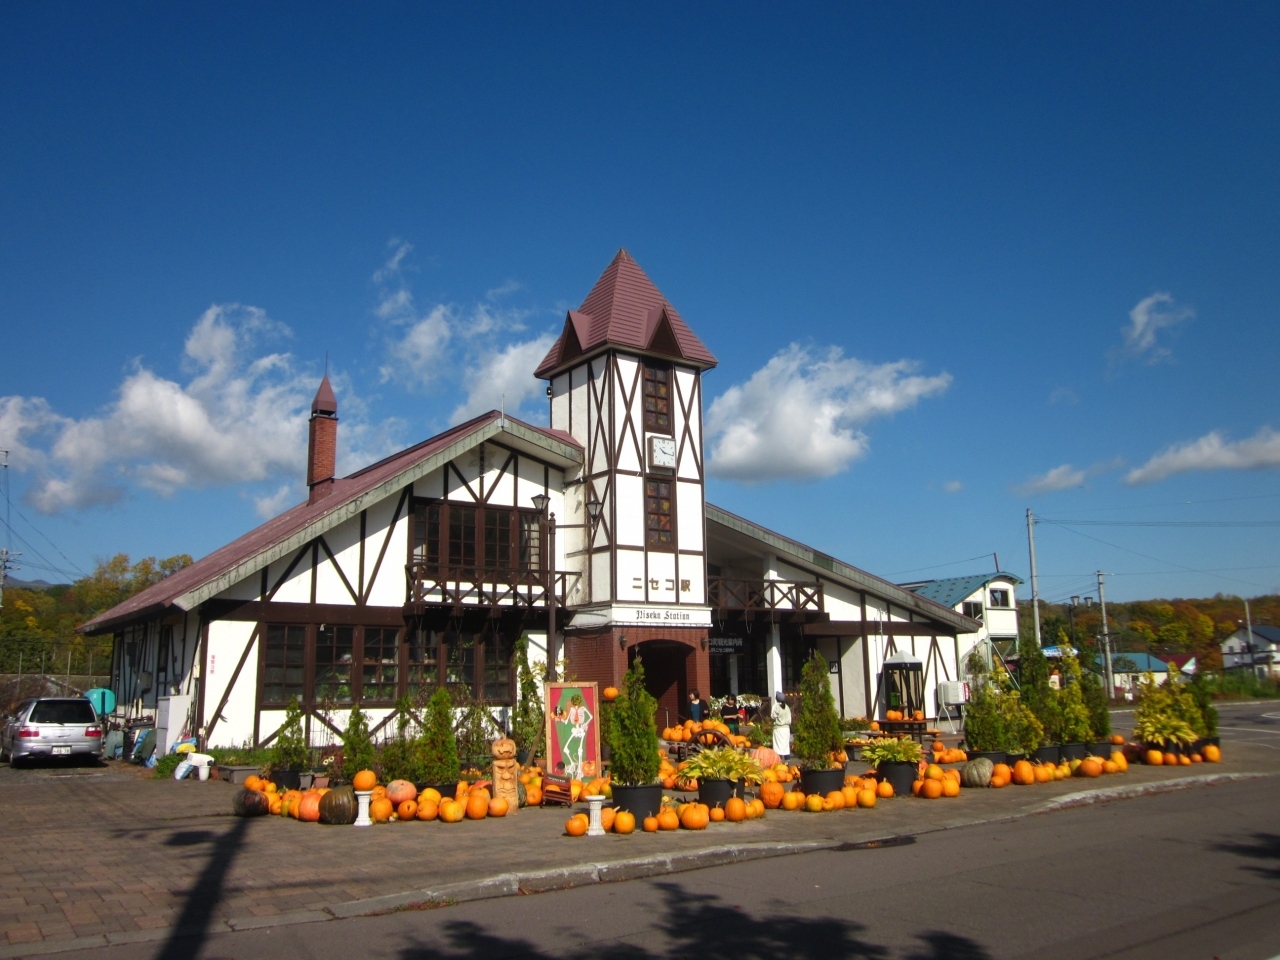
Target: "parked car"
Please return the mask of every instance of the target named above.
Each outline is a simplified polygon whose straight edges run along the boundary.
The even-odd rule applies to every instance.
[[[89,757],[101,759],[103,752],[102,725],[92,703],[86,698],[56,698],[42,697],[22,701],[13,715],[6,718],[0,731],[0,759],[8,759],[13,766],[30,758]]]

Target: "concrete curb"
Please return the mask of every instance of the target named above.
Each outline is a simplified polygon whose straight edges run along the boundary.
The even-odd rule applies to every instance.
[[[464,902],[569,889],[593,884],[635,880],[760,859],[842,848],[847,841],[831,840],[734,844],[610,861],[585,863],[542,871],[516,872],[402,893],[333,904],[323,909],[266,916],[252,916],[211,921],[206,929],[189,931],[190,935],[231,932],[385,914],[407,910],[430,909]],[[1205,786],[1277,776],[1273,773],[1222,773],[1188,777],[1131,786],[1107,787],[1064,795],[1035,808],[1002,816],[951,821],[909,831],[909,836],[921,836],[942,831],[1020,819],[1029,816],[1083,806]],[[171,927],[22,944],[0,945],[0,960],[8,960],[117,945],[165,940],[176,933]]]
[[[1041,813],[1106,802],[1174,791],[1202,786],[1275,776],[1271,773],[1227,773],[1204,775],[1140,784],[1103,788],[1064,795],[1047,802],[1034,812]]]

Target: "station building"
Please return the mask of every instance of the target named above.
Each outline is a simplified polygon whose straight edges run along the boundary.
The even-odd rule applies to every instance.
[[[564,677],[616,685],[636,655],[642,657],[662,726],[682,716],[687,692],[771,694],[798,688],[800,668],[816,648],[827,661],[835,702],[845,716],[879,716],[885,708],[883,666],[890,655],[920,662],[927,715],[936,716],[938,684],[960,678],[961,638],[978,632],[983,623],[922,591],[900,586],[706,502],[702,375],[716,365],[715,357],[625,250],[615,256],[534,373],[547,382],[549,426],[540,428],[494,410],[342,478],[335,476],[339,404],[326,377],[311,407],[307,500],[87,623],[83,632],[114,635],[113,683],[121,712],[131,718],[155,713],[171,739],[187,731],[211,746],[265,745],[275,736],[291,698],[299,699],[313,744],[330,742],[358,702],[376,728],[390,720],[397,697],[427,695],[442,683],[489,704],[501,720],[515,697],[514,645],[526,635],[533,660],[553,659]]]

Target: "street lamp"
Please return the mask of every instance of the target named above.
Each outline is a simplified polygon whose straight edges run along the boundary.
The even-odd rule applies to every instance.
[[[1069,613],[1071,632],[1071,641],[1073,647],[1079,647],[1076,640],[1075,623],[1075,611],[1080,602],[1080,598],[1077,594],[1070,597],[1069,608]]]
[[[586,542],[586,552],[585,561],[587,568],[587,602],[592,603],[594,598],[593,585],[593,555],[594,535],[603,510],[603,504],[593,493],[590,499],[586,502],[585,507],[589,520],[589,527]]]
[[[549,513],[550,497],[545,493],[539,493],[531,498],[532,503],[545,524],[546,536],[545,540],[546,550],[541,558],[544,581],[544,589],[548,614],[547,639],[547,654],[548,658],[547,677],[550,682],[558,679],[556,664],[556,638],[557,600],[555,590],[554,550],[555,530],[555,514]]]

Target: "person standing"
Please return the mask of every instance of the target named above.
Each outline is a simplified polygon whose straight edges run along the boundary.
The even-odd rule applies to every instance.
[[[698,690],[694,689],[688,694],[689,718],[695,722],[700,723],[707,717],[708,711],[708,706],[706,702],[701,700]]]
[[[742,716],[740,709],[737,704],[736,697],[729,693],[721,710],[721,720],[729,727],[730,731],[733,735],[738,735],[739,731],[739,726]]]
[[[775,695],[775,701],[771,711],[771,717],[773,725],[773,750],[785,760],[789,759],[791,751],[791,712],[782,692],[778,691]]]

